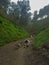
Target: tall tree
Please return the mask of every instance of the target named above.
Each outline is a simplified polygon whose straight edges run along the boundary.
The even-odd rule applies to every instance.
[[[8,7],[8,12],[11,16],[11,13],[14,17],[18,18],[19,17],[19,13],[17,4],[15,2],[11,2],[9,8]]]
[[[10,5],[10,0],[0,0],[0,8],[3,8],[5,12],[7,10],[9,3]]]
[[[30,17],[29,12],[30,14],[29,10],[30,10],[29,0],[25,0],[21,1],[18,0],[17,4],[18,6],[20,19],[21,22],[19,22],[23,25],[26,25],[29,20],[28,21],[29,18],[27,17]]]
[[[34,11],[34,15],[33,19],[36,20],[37,20],[38,16],[37,11]]]

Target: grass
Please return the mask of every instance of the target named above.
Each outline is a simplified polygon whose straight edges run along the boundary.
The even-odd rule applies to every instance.
[[[37,47],[42,43],[48,40],[49,38],[49,28],[47,29],[43,31],[42,31],[38,34],[37,35],[35,38],[34,47]]]
[[[16,40],[24,38],[28,36],[29,35],[25,29],[18,26],[16,26],[12,23],[10,23],[12,22],[0,16],[0,46],[4,45],[14,40]]]

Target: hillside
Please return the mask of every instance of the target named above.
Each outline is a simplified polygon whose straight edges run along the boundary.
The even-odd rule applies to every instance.
[[[43,42],[47,41],[49,38],[49,28],[47,29],[42,31],[38,34],[37,35],[35,38],[35,41],[34,46],[38,46]]]
[[[14,40],[16,40],[27,37],[28,35],[27,31],[22,28],[18,26],[13,26],[15,25],[8,20],[0,16],[0,46],[1,46]]]

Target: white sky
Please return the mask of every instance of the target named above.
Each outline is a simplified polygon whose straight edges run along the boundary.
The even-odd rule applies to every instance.
[[[35,10],[36,10],[40,11],[38,10],[49,4],[49,0],[30,0],[30,5],[32,14]],[[14,1],[16,4],[18,0],[11,0]]]

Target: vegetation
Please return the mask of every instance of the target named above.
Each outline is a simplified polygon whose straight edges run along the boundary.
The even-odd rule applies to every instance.
[[[18,26],[13,25],[13,23],[12,23],[8,20],[0,16],[0,46],[1,46],[14,40],[16,40],[27,37],[28,35],[28,33],[26,32],[27,31],[22,28]]]
[[[18,25],[21,26],[27,26],[28,23],[31,19],[30,4],[29,5],[30,1],[28,0],[21,0],[23,1],[19,0],[16,2],[18,3],[12,2],[10,1],[12,0],[1,0],[0,3],[1,1],[0,8],[0,15],[10,20],[13,20],[10,22],[14,22],[13,23]]]
[[[47,29],[42,31],[35,37],[35,41],[34,46],[37,47],[41,44],[49,39],[49,28]]]
[[[33,65],[31,64],[36,65],[49,65],[49,5],[46,6],[40,9],[39,12],[37,10],[32,13],[31,12],[30,7],[31,9],[30,4],[30,0],[17,0],[17,3],[13,2],[11,1],[13,0],[0,0],[0,46],[1,47],[0,51],[0,58],[1,62],[0,65],[5,65],[3,64],[12,65],[12,61],[13,63],[13,65],[21,65],[22,62],[22,65]],[[1,46],[2,46],[4,45],[6,46],[2,47]],[[31,46],[32,44],[33,42],[33,46]],[[31,48],[33,47],[34,49]],[[27,62],[24,61],[26,60]],[[9,45],[6,45],[7,44]],[[18,49],[20,50],[17,50]],[[17,62],[18,61],[20,62]]]
[[[42,42],[47,39],[48,36],[47,35],[49,32],[47,31],[47,34],[46,31],[47,29],[48,31],[49,29],[49,5],[46,6],[39,10],[39,14],[38,15],[38,11],[34,11],[34,15],[31,22],[31,18],[30,6],[29,2],[30,4],[29,0],[21,0],[23,1],[19,0],[21,1],[18,0],[17,3],[13,2],[10,1],[12,0],[0,0],[1,4],[0,5],[0,32],[1,30],[0,35],[0,45],[4,45],[4,44],[13,40],[22,39],[20,38],[24,38],[29,35],[28,34],[26,31],[27,30],[30,34],[35,35],[37,35],[35,39],[35,45],[37,45],[37,46]],[[43,18],[46,14],[47,18]],[[45,34],[43,37],[44,32]],[[40,18],[40,20],[37,19]],[[25,27],[26,30],[24,30]]]

